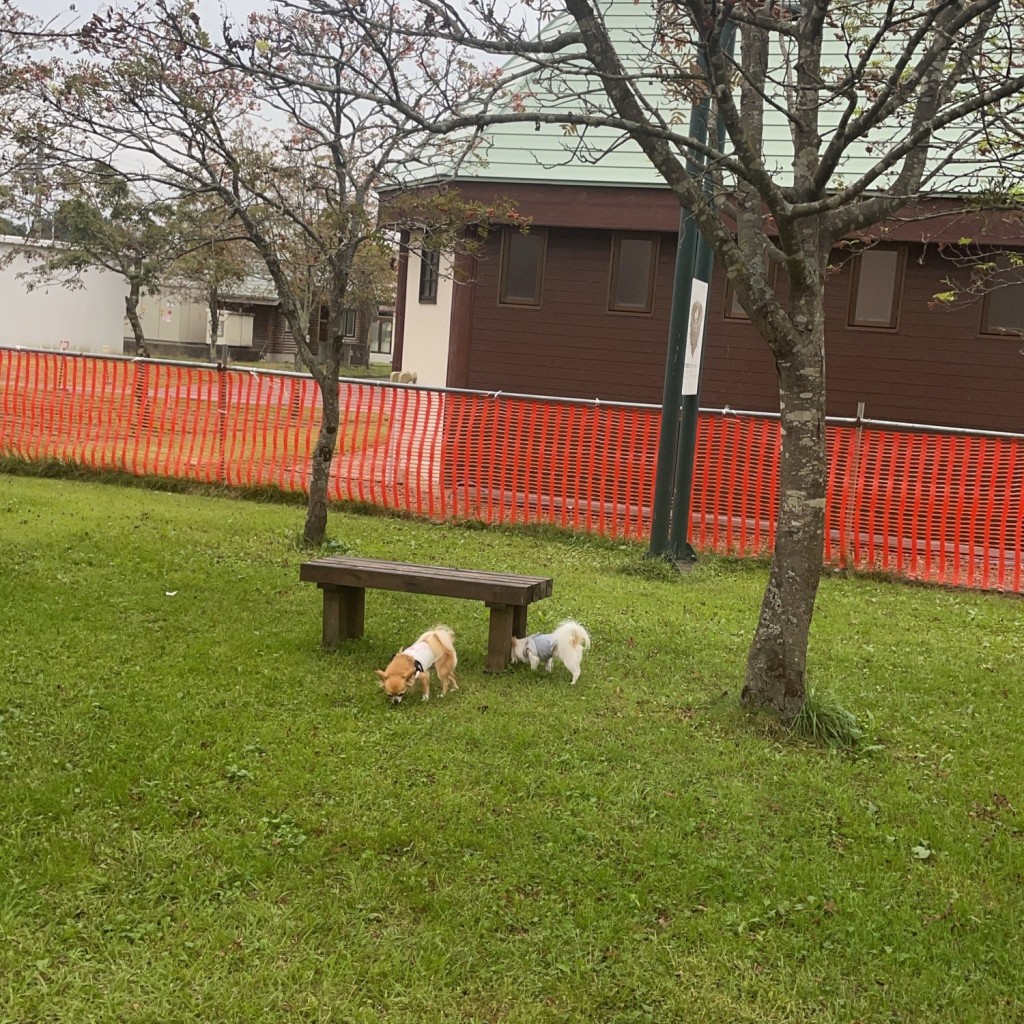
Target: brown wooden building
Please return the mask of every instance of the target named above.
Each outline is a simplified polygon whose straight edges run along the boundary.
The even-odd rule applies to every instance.
[[[478,256],[453,277],[429,255],[424,261],[414,248],[401,266],[394,367],[418,371],[419,382],[482,390],[661,403],[679,207],[664,189],[524,184],[496,189],[494,183],[461,182],[459,188],[473,198],[510,194],[533,223],[528,235],[511,228],[493,232]],[[957,269],[937,243],[959,239],[967,230],[961,218],[893,224],[890,239],[855,256],[839,252],[826,291],[828,412],[835,416],[855,416],[860,402],[868,418],[1024,433],[1024,284],[1012,284],[986,297],[947,308],[934,299]],[[777,381],[772,357],[729,288],[723,268],[717,267],[712,279],[701,391],[702,407],[770,411],[778,409]],[[975,241],[1006,247],[1024,243],[1015,223],[973,227]],[[783,292],[784,274],[775,284]]]

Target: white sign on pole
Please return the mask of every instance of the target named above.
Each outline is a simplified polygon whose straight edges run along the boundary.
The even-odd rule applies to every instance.
[[[707,305],[708,283],[695,279],[691,283],[690,307],[687,328],[682,389],[682,395],[696,395],[698,391],[699,375]]]

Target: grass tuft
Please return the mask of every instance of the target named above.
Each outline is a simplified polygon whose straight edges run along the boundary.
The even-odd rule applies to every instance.
[[[682,574],[675,564],[669,559],[649,556],[646,552],[635,552],[623,562],[619,570],[621,574],[655,582],[663,582],[670,583],[677,582],[682,578]]]
[[[799,738],[825,746],[849,750],[855,748],[863,739],[865,735],[854,714],[845,708],[834,698],[809,687],[806,692],[804,703],[800,711],[789,726],[791,734]]]

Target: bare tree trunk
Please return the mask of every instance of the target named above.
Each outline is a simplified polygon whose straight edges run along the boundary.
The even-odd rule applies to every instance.
[[[306,517],[303,534],[303,544],[314,547],[322,544],[325,538],[328,516],[328,490],[332,464],[338,441],[340,417],[339,388],[341,346],[339,334],[340,327],[333,313],[325,335],[321,330],[317,345],[317,356],[313,354],[311,347],[314,320],[293,304],[287,312],[288,322],[297,346],[295,357],[296,370],[307,370],[314,378],[320,393],[321,424],[317,440],[311,456],[310,478]]]
[[[315,546],[321,544],[325,538],[328,514],[328,488],[332,463],[338,442],[340,413],[338,395],[341,354],[340,324],[337,320],[338,315],[332,310],[326,337],[320,339],[321,364],[314,372],[321,395],[321,428],[312,455],[309,494],[303,540],[306,545]]]
[[[332,462],[337,443],[339,428],[339,409],[337,375],[333,387],[326,382],[320,382],[322,418],[321,427],[311,460],[311,475],[306,518],[303,537],[304,544],[314,546],[321,544],[325,538],[328,514],[328,499],[327,494]]]
[[[370,329],[377,314],[377,305],[375,301],[362,301],[357,307],[357,315],[356,319],[357,331],[352,360],[352,364],[368,367],[370,365],[369,344]]]
[[[207,301],[210,323],[209,357],[211,362],[216,360],[216,348],[218,343],[220,323],[219,291],[216,285],[211,285],[208,292]]]
[[[823,313],[819,294],[818,299],[803,303],[813,319],[809,329],[797,337],[785,359],[777,359],[780,382],[781,425],[784,439],[780,464],[780,513],[770,574],[748,658],[741,700],[748,707],[769,710],[785,721],[793,719],[804,703],[807,642],[822,567],[826,478],[824,349]]]
[[[142,324],[138,312],[141,289],[137,282],[131,281],[129,292],[125,299],[126,309],[126,316],[132,329],[135,342],[136,354],[141,357],[148,358],[149,354]]]

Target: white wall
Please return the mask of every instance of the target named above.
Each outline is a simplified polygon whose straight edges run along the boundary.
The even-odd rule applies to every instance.
[[[100,270],[87,271],[81,276],[82,287],[71,289],[56,285],[42,285],[29,292],[26,280],[17,276],[38,264],[20,254],[25,244],[23,240],[0,235],[0,346],[65,350],[69,351],[122,353],[123,349],[123,327],[127,284],[120,275]]]
[[[402,362],[402,369],[417,373],[417,385],[445,387],[447,380],[451,312],[454,286],[452,278],[453,260],[449,255],[442,253],[436,303],[419,303],[420,259],[418,253],[411,250],[409,255],[405,309],[405,321]]]

